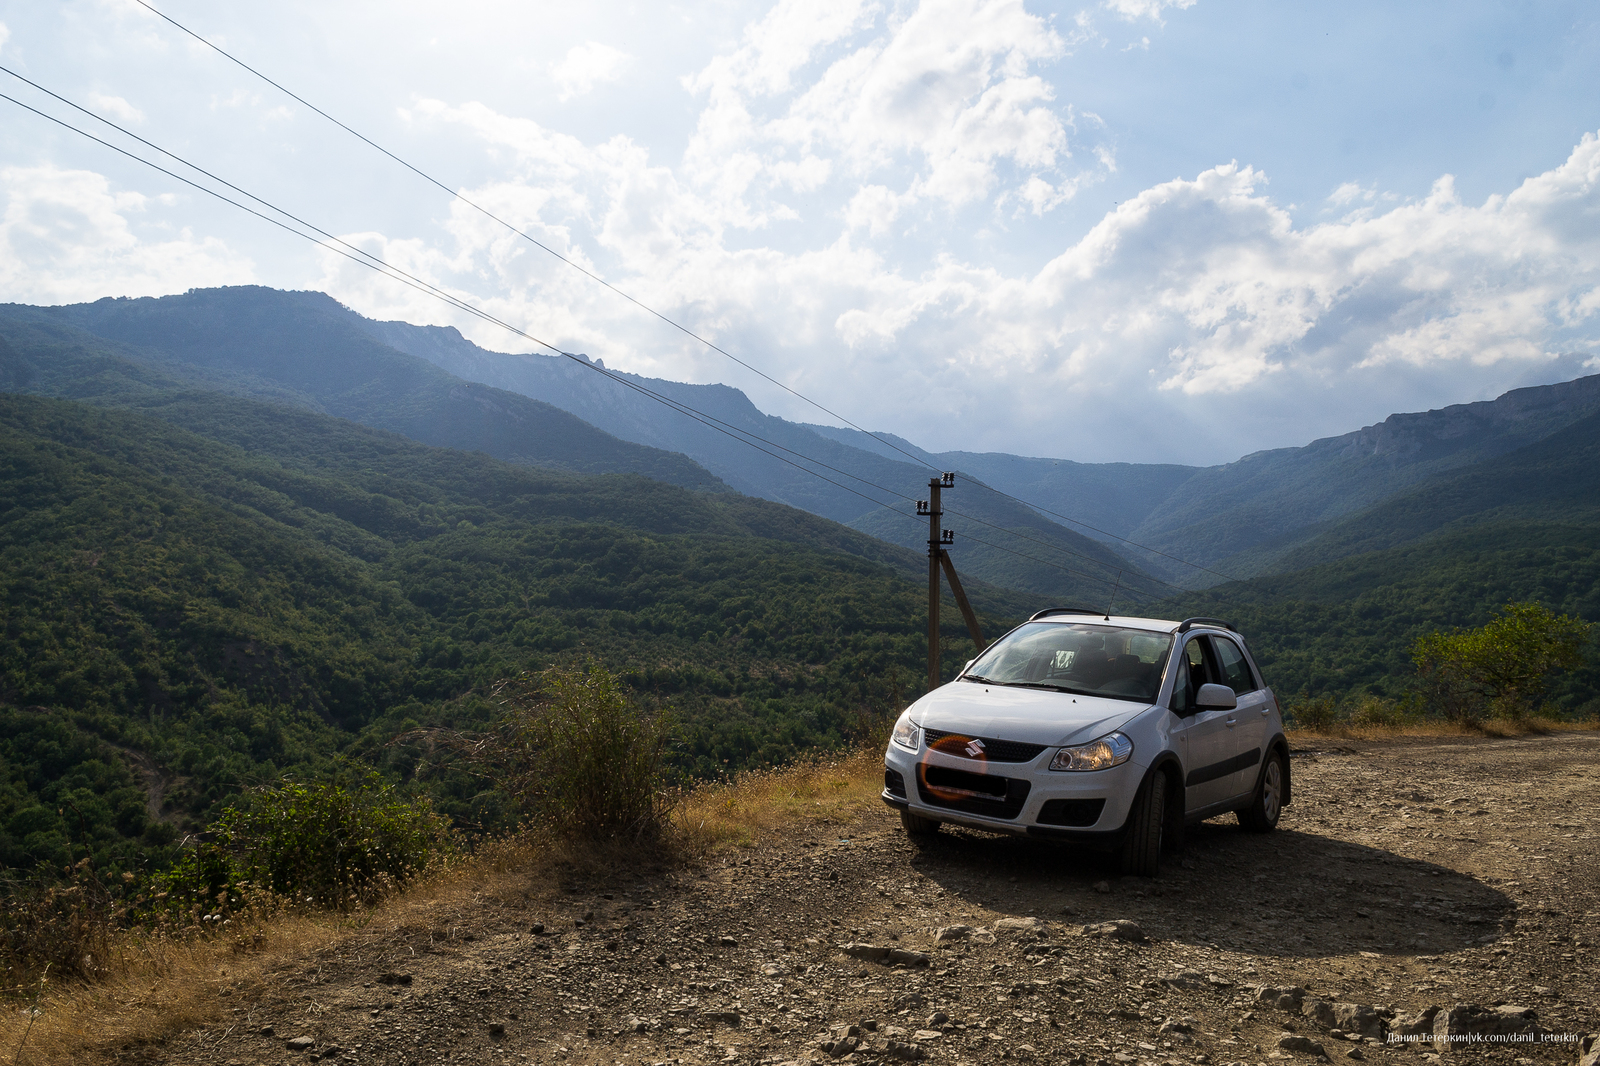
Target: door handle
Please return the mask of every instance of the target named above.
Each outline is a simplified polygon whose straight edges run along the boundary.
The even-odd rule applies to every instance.
[[[1226,719],[1226,723],[1229,727],[1233,727],[1236,723],[1236,718],[1231,718]]]
[[[1266,716],[1270,715],[1271,709],[1269,706],[1262,706],[1260,709],[1260,713],[1262,716]]]

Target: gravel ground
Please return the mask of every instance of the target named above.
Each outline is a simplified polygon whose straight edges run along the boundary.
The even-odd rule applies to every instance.
[[[608,876],[561,874],[556,882],[511,874],[491,892],[381,918],[325,955],[297,961],[250,985],[218,980],[225,1021],[162,1046],[112,1050],[122,1062],[241,1066],[328,1059],[350,1063],[782,1063],[794,1061],[975,1063],[1026,1061],[1095,1065],[1343,1060],[1421,1065],[1430,1062],[1576,1063],[1576,1036],[1600,1029],[1595,942],[1600,938],[1600,865],[1596,858],[1600,735],[1569,733],[1516,739],[1416,738],[1377,742],[1332,741],[1294,753],[1295,799],[1275,834],[1247,835],[1225,818],[1199,826],[1159,880],[1115,877],[1107,859],[1081,850],[948,829],[921,848],[908,841],[888,808],[863,808],[853,825],[812,827],[690,870],[640,868]],[[1392,1042],[1393,1033],[1545,1033],[1533,1042]]]

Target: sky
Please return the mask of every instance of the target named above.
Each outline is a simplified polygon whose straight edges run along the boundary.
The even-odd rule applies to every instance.
[[[128,0],[0,0],[0,65],[557,347],[652,377],[733,384],[775,415],[896,432],[926,449],[996,451],[1093,461],[1217,463],[1366,426],[1396,411],[1425,410],[1600,371],[1600,9],[1584,3],[1146,0],[1046,4],[1029,0],[812,0],[554,4],[394,0],[150,1],[173,18],[528,235],[825,408],[812,407],[609,291]],[[324,291],[369,317],[453,325],[494,351],[546,351],[0,100],[0,301],[53,304],[244,283]],[[0,92],[87,129],[97,124],[6,73]],[[95,127],[106,140],[156,158],[111,129]]]

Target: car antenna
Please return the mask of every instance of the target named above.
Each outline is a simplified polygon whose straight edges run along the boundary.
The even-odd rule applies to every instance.
[[[1108,605],[1104,613],[1104,620],[1110,622],[1110,610],[1114,604],[1115,597],[1120,588],[1120,581],[1123,574],[1123,570],[1118,570],[1115,586],[1108,601]]]

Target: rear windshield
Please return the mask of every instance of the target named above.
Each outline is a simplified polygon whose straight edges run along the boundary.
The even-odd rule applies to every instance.
[[[961,680],[1002,685],[1051,689],[1067,692],[1146,702],[1155,701],[1171,643],[1171,634],[1106,625],[1029,622],[1005,636],[973,662]]]

